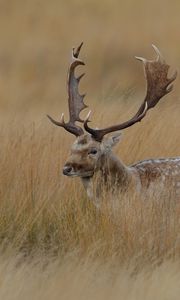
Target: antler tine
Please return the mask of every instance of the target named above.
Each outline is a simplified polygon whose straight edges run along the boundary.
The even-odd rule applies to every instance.
[[[77,48],[76,50],[74,46],[72,52],[74,57],[77,58],[78,58],[80,51],[83,45],[83,42],[81,42],[81,43]]]
[[[83,61],[78,58],[81,49],[83,44],[83,41],[77,48],[73,48],[72,51],[72,60],[69,67],[67,81],[68,100],[69,114],[69,122],[65,123],[64,118],[64,114],[62,114],[61,121],[55,121],[51,116],[47,115],[51,122],[56,125],[64,128],[69,132],[75,135],[75,136],[79,136],[83,134],[84,133],[83,129],[79,126],[75,124],[76,121],[83,122],[80,117],[80,113],[83,109],[87,107],[84,103],[83,100],[85,96],[86,95],[80,95],[78,89],[78,87],[80,80],[84,75],[84,73],[77,77],[75,75],[75,70],[77,66],[81,65],[85,65]]]
[[[157,55],[156,61],[162,61],[160,62],[165,63],[164,57],[162,55],[159,49],[153,44],[152,45],[152,46],[155,51]]]
[[[135,57],[139,60],[143,62],[145,76],[147,83],[147,89],[145,98],[137,112],[134,117],[127,121],[123,123],[103,129],[93,129],[88,126],[89,118],[85,119],[84,126],[85,130],[93,136],[95,140],[101,141],[104,135],[111,132],[124,129],[131,126],[140,121],[144,118],[146,114],[149,109],[154,107],[159,101],[159,100],[173,89],[173,85],[170,84],[175,80],[177,76],[177,71],[168,79],[168,71],[170,66],[166,63],[161,54],[159,50],[156,46],[152,45],[158,57],[154,60],[148,60],[144,58],[140,57]]]
[[[64,118],[64,114],[62,113],[61,117],[61,121],[59,122],[54,120],[51,116],[47,115],[47,116],[50,120],[51,122],[58,126],[62,126],[63,125],[64,126],[65,125]]]

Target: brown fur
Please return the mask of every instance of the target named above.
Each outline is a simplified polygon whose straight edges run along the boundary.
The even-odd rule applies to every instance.
[[[65,164],[65,168],[68,167],[72,168],[71,173],[65,175],[74,176],[80,176],[89,197],[93,198],[100,195],[102,190],[102,185],[109,189],[126,192],[132,189],[140,194],[158,193],[164,193],[169,192],[170,187],[176,196],[180,198],[180,157],[163,159],[151,159],[138,162],[130,166],[125,166],[113,153],[111,149],[119,140],[118,136],[114,136],[109,138],[104,138],[102,142],[95,141],[90,135],[84,134],[76,139],[72,147],[70,156]],[[96,186],[96,192],[94,195],[94,190],[92,180],[97,175]],[[92,148],[97,150],[97,154],[91,154]]]

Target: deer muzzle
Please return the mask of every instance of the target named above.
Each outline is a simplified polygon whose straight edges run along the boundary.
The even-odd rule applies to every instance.
[[[76,176],[81,177],[89,177],[93,176],[94,172],[94,170],[87,169],[85,168],[81,165],[76,165],[76,166],[69,164],[68,164],[63,167],[63,174],[67,176],[76,177]]]
[[[70,166],[64,166],[63,169],[63,174],[67,176],[71,176],[71,173],[73,168]]]

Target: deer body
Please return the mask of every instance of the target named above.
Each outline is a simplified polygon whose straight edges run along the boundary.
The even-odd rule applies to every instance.
[[[77,176],[81,178],[83,184],[87,192],[88,197],[93,198],[101,195],[101,187],[105,186],[108,190],[110,187],[112,191],[117,190],[124,192],[132,190],[141,194],[156,193],[168,193],[170,188],[177,197],[180,197],[180,157],[164,159],[151,159],[138,162],[130,166],[126,166],[112,153],[112,147],[118,143],[120,139],[122,130],[135,124],[144,118],[148,110],[152,108],[158,103],[161,98],[171,91],[173,87],[171,84],[176,78],[176,71],[170,79],[168,76],[169,65],[167,65],[158,49],[154,45],[153,47],[157,54],[157,58],[151,61],[140,57],[136,57],[143,62],[144,70],[147,83],[147,90],[145,98],[136,114],[129,120],[123,123],[102,129],[94,129],[89,127],[89,114],[85,120],[80,119],[80,112],[87,107],[83,102],[84,96],[79,94],[78,89],[78,85],[80,80],[84,74],[75,78],[75,68],[80,65],[85,65],[78,57],[82,46],[82,43],[77,49],[73,49],[72,56],[72,61],[69,68],[68,75],[68,90],[69,122],[65,123],[63,114],[60,122],[56,121],[49,116],[49,119],[56,125],[63,127],[68,131],[77,137],[71,148],[71,153],[64,166],[63,170],[63,174],[67,176],[73,177]],[[95,196],[93,181],[97,177]],[[84,123],[84,130],[79,126],[76,122]],[[113,132],[117,132],[110,136],[106,135]]]
[[[144,197],[150,198],[154,196],[159,199],[160,198],[165,198],[173,196],[174,200],[180,199],[180,157],[175,158],[170,158],[150,159],[139,162],[130,166],[130,168],[136,170],[136,175],[139,179],[140,184],[139,186],[139,190],[136,189],[136,193],[137,192]]]
[[[151,159],[143,161],[141,161],[133,165],[130,167],[135,169],[137,173],[141,183],[141,189],[150,189],[155,188],[163,190],[163,192],[169,192],[171,188],[175,189],[176,190],[176,194],[180,196],[180,157],[174,157],[176,158],[171,158]]]
[[[112,160],[112,157],[110,157],[110,161],[107,157],[108,163],[100,172],[100,178],[103,178],[102,182],[98,180],[98,187],[95,193],[94,192],[93,185],[90,178],[82,178],[82,182],[90,199],[97,200],[101,193],[101,187],[104,188],[104,183],[106,183],[106,178],[108,183],[118,191],[125,192],[132,191],[138,195],[149,197],[155,194],[160,195],[172,195],[180,201],[180,158],[159,159],[155,160],[149,160],[141,161],[136,164],[130,166],[126,166],[120,161],[116,158]],[[116,167],[114,170],[114,163],[116,163]]]
[[[180,197],[180,157],[170,158],[151,159],[140,161],[132,165],[127,166],[113,153],[111,148],[120,140],[120,135],[107,138],[101,143],[94,141],[90,135],[83,135],[76,140],[71,149],[71,154],[66,163],[63,169],[64,175],[71,176],[76,176],[80,177],[87,193],[88,197],[96,201],[100,197],[102,190],[106,187],[112,191],[115,190],[123,192],[127,192],[130,190],[139,194],[151,195],[158,192],[160,194],[166,195],[175,189],[175,196]],[[97,174],[96,183],[96,190],[94,190],[93,179]]]

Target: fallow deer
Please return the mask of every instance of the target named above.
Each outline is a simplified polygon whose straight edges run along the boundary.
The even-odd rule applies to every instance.
[[[126,191],[132,187],[141,193],[145,190],[145,193],[152,188],[163,191],[168,191],[171,184],[176,195],[180,195],[180,157],[172,158],[151,159],[138,162],[129,166],[124,165],[119,158],[114,155],[111,148],[120,140],[120,133],[114,135],[109,137],[105,137],[108,133],[120,131],[131,126],[140,121],[145,117],[148,110],[156,106],[160,99],[167,94],[172,91],[173,86],[171,83],[176,79],[177,73],[176,71],[172,77],[168,78],[169,65],[166,63],[157,47],[152,44],[157,56],[155,60],[150,60],[140,57],[135,57],[143,63],[145,76],[147,83],[147,90],[145,98],[135,115],[129,120],[123,123],[102,129],[94,129],[88,126],[90,114],[89,112],[85,120],[81,120],[80,112],[87,107],[84,103],[84,95],[80,95],[78,88],[79,83],[84,74],[77,77],[75,75],[75,69],[79,66],[84,65],[83,61],[79,59],[79,55],[83,42],[77,49],[73,48],[72,53],[72,60],[69,67],[67,84],[68,90],[69,122],[65,122],[63,113],[60,121],[57,121],[48,115],[53,124],[62,127],[77,137],[71,148],[71,152],[69,157],[63,168],[63,174],[72,177],[76,176],[80,177],[85,188],[89,198],[94,198],[92,180],[95,174],[100,173],[100,179],[105,185],[112,186],[119,190]],[[83,123],[84,129],[75,123],[77,122]],[[102,184],[98,183],[98,187]],[[107,184],[109,181],[110,185]]]

